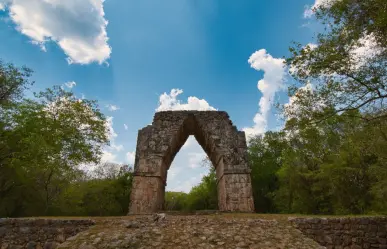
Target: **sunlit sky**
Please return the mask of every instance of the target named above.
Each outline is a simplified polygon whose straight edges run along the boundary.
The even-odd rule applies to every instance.
[[[19,66],[26,65],[35,71],[33,78],[36,82],[31,91],[37,91],[58,84],[73,92],[80,98],[97,99],[104,114],[108,117],[107,123],[111,128],[111,146],[104,148],[103,161],[133,164],[138,130],[151,123],[155,111],[188,109],[201,110],[217,109],[228,112],[233,123],[247,134],[252,135],[281,128],[283,123],[276,114],[273,102],[288,102],[286,87],[290,80],[282,58],[288,55],[288,48],[293,40],[305,44],[313,42],[315,23],[311,8],[318,5],[320,1],[308,0],[245,0],[241,1],[221,0],[140,0],[0,0],[0,51],[1,59]],[[206,154],[191,136],[173,162],[168,175],[167,190],[188,192],[209,170],[199,164]]]

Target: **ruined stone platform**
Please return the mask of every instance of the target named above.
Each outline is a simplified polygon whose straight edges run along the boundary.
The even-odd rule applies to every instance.
[[[229,249],[241,248],[273,249],[271,248],[286,249],[309,249],[326,248],[319,245],[311,239],[306,237],[289,223],[276,220],[270,220],[255,218],[241,217],[237,218],[232,216],[214,215],[170,216],[168,214],[165,220],[155,222],[152,216],[138,216],[123,220],[119,219],[99,221],[96,226],[84,231],[69,239],[58,247],[64,249],[83,249],[144,248],[163,248],[167,249],[210,248]]]
[[[354,249],[387,248],[387,217],[378,216],[360,217],[317,217],[299,216],[295,218],[285,215],[275,214],[271,215],[265,214],[215,213],[209,215],[200,212],[196,215],[188,215],[184,213],[159,215],[157,220],[153,215],[140,215],[121,217],[38,218],[14,219],[0,219],[0,249],[54,249],[58,248],[67,249],[87,249],[162,248],[179,248],[183,249],[194,248],[258,248],[267,249],[271,248],[286,249],[320,248],[335,249]]]

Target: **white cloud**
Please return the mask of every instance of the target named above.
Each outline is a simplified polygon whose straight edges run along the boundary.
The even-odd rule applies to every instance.
[[[31,39],[33,44],[39,45],[45,51],[45,44],[50,41],[54,41],[58,44],[68,57],[67,59],[69,63],[88,64],[94,62],[101,64],[109,58],[111,53],[111,48],[108,44],[108,38],[106,28],[108,23],[105,19],[105,15],[103,7],[104,0],[4,0],[0,0],[0,9],[7,5],[11,19],[16,25],[17,30]]]
[[[106,119],[106,124],[105,124],[107,127],[107,133],[108,131],[107,135],[109,139],[109,140],[113,140],[117,137],[117,133],[114,131],[113,124],[113,118],[112,116],[108,116]]]
[[[281,90],[285,88],[284,81],[285,83],[286,68],[283,59],[278,58],[274,58],[264,49],[260,49],[262,50],[257,51],[251,55],[248,61],[251,67],[258,71],[264,71],[263,79],[259,80],[257,86],[258,90],[263,94],[259,102],[259,112],[255,116],[253,120],[255,126],[242,129],[246,132],[247,139],[248,139],[257,134],[261,134],[266,131],[268,118],[272,105],[273,98],[274,98],[276,93]]]
[[[72,81],[64,83],[65,86],[71,89],[72,88],[75,86],[76,86],[76,82]]]
[[[109,116],[106,118],[106,122],[105,124],[107,128],[107,134],[108,138],[110,141],[110,146],[106,146],[103,151],[103,153],[101,161],[104,162],[116,162],[117,155],[116,153],[121,151],[124,149],[123,145],[118,145],[115,140],[118,136],[113,127],[113,117]]]
[[[135,159],[135,151],[131,152],[127,152],[126,154],[126,158],[128,162],[130,165],[134,165]]]
[[[350,52],[350,57],[352,61],[353,61],[356,68],[355,69],[364,65],[372,59],[379,55],[383,52],[383,48],[378,44],[374,35],[373,34],[369,34],[359,39],[358,42],[357,46],[351,51]]]
[[[122,146],[124,145],[117,145],[113,143],[112,142],[111,148],[114,150],[118,151],[122,151],[124,147]]]
[[[112,104],[109,104],[105,106],[109,109],[107,110],[114,112],[112,111],[116,111],[120,109],[121,108],[117,106]]]
[[[171,167],[168,171],[167,180],[170,181],[174,181],[176,177],[182,170],[182,167]]]
[[[332,5],[334,1],[338,1],[336,0],[315,0],[315,3],[311,6],[306,6],[304,12],[304,18],[312,18],[310,17],[314,16],[315,10],[319,8],[320,7],[328,7]]]
[[[128,127],[125,123],[124,125],[124,129],[127,130],[128,130]]]
[[[102,162],[116,162],[117,155],[112,153],[112,152],[105,150],[104,149],[101,159]]]
[[[316,49],[318,46],[317,44],[313,43],[309,43],[305,46],[307,46],[312,50]]]
[[[183,182],[179,181],[177,182],[177,186],[174,187],[167,191],[180,192],[182,192],[189,193],[192,188],[200,183],[201,179],[200,175],[199,177],[195,176],[193,176],[187,180]]]
[[[170,93],[171,94],[163,93],[159,98],[159,105],[157,109],[156,108],[156,112],[162,111],[177,110],[197,110],[201,111],[216,110],[214,107],[210,106],[208,102],[206,100],[197,98],[198,97],[188,97],[187,103],[184,103],[177,99],[178,95],[182,94],[184,90],[178,89],[172,89]]]
[[[206,156],[206,154],[203,150],[202,152],[192,152],[188,153],[189,160],[188,158],[189,163],[189,167],[195,169],[193,168],[197,168],[201,166],[201,163]]]

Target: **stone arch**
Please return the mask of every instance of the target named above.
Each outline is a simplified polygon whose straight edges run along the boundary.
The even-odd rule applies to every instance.
[[[133,214],[142,213],[153,213],[163,209],[167,172],[173,160],[190,135],[194,135],[196,139],[208,156],[216,169],[218,193],[218,205],[220,211],[254,212],[254,208],[251,184],[250,171],[247,158],[247,146],[244,132],[240,131],[233,125],[226,112],[216,111],[168,111],[155,113],[153,124],[141,129],[138,133],[134,171],[134,175],[129,213]]]

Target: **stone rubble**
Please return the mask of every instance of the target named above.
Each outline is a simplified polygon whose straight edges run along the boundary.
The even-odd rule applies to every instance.
[[[294,228],[287,222],[283,223],[275,220],[267,220],[252,218],[238,218],[218,216],[168,216],[162,220],[154,221],[154,216],[141,216],[128,220],[109,220],[97,225],[86,231],[79,233],[62,244],[57,248],[68,249],[100,249],[104,248],[108,249],[135,248],[139,249],[154,248],[176,249],[199,248],[220,248],[224,249],[233,248],[270,249],[275,248],[282,249],[311,249],[324,248],[312,240],[302,235],[300,231]]]
[[[89,219],[50,219],[28,218],[24,219],[10,218],[0,219],[0,249],[20,249],[24,248],[31,249],[54,249],[61,243],[80,232],[86,230],[95,224],[95,222]]]

